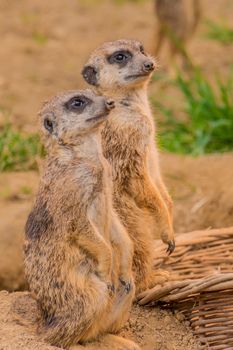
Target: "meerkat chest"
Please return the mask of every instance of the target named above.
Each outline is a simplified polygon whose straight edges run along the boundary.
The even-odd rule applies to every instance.
[[[150,136],[153,131],[154,127],[153,123],[153,119],[151,115],[150,109],[146,104],[146,106],[138,104],[140,105],[130,106],[126,108],[119,108],[114,111],[114,117],[110,119],[114,122],[111,123],[117,125],[119,122],[119,126],[121,127],[130,134],[130,131],[134,132],[140,130],[141,132],[141,136],[145,138],[149,136]]]
[[[124,163],[136,155],[140,156],[144,156],[153,138],[154,132],[154,125],[151,117],[150,117],[139,109],[133,110],[123,109],[119,109],[119,111],[114,112],[114,116],[106,124],[102,132],[102,143],[104,155],[110,162],[113,166],[113,162],[120,159]]]

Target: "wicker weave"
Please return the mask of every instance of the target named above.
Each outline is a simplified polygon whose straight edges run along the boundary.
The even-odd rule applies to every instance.
[[[199,337],[201,345],[200,349],[228,350],[233,349],[233,227],[229,228],[203,231],[197,231],[186,234],[179,235],[176,240],[177,246],[176,250],[172,256],[167,257],[164,251],[164,246],[159,244],[156,249],[156,259],[155,264],[156,268],[164,269],[170,271],[172,282],[167,282],[161,287],[158,286],[141,294],[138,299],[141,305],[151,304],[173,309],[183,313],[190,323],[195,335]]]

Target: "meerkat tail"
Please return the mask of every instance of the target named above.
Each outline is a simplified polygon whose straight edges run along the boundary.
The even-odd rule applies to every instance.
[[[108,349],[117,350],[123,350],[121,349],[128,350],[140,350],[140,348],[137,344],[132,341],[126,339],[119,336],[114,335],[110,334],[107,334],[99,339],[98,341],[91,342],[84,345],[74,345],[69,348],[69,350],[97,350],[95,349],[102,350],[110,350]]]

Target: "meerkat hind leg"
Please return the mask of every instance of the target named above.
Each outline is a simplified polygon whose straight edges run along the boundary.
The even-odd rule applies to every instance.
[[[136,291],[136,295],[141,292],[150,288],[152,276],[153,274],[153,256],[152,243],[151,245],[144,241],[135,239],[134,241],[135,247],[135,251],[133,264],[133,268],[135,279]]]
[[[87,343],[84,345],[74,345],[69,348],[69,350],[97,350],[95,349],[102,350],[110,350],[108,349],[117,350],[140,350],[140,348],[137,344],[132,341],[122,338],[122,337],[110,334],[109,334],[102,336],[98,341],[94,341],[89,343]]]
[[[133,245],[131,240],[128,235],[128,234],[115,213],[113,213],[112,221],[111,226],[111,238],[114,244],[118,250],[119,256],[120,254],[119,265],[120,271],[119,277],[121,282],[125,287],[126,290],[130,291],[132,283],[131,276],[132,278],[132,273],[131,271],[132,267],[133,249]]]
[[[170,279],[170,272],[165,270],[159,269],[158,270],[154,270],[151,276],[151,279],[149,284],[149,288],[151,288],[157,285],[162,285]]]

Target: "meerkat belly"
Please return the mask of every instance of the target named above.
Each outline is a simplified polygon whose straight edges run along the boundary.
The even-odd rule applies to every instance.
[[[103,191],[97,194],[90,205],[88,209],[88,217],[93,225],[96,227],[103,237],[107,240],[109,240],[109,231],[111,216],[111,199],[109,195],[108,190],[107,188],[103,188]]]
[[[107,238],[107,234],[109,226],[109,204],[111,200],[110,194],[111,188],[108,188],[108,180],[108,174],[105,174],[106,170],[104,164],[102,164],[102,159],[98,159],[98,164],[97,161],[93,164],[89,165],[89,164],[76,172],[75,176],[75,180],[77,185],[78,198],[82,198],[82,202],[84,202],[83,210],[83,215],[91,224],[93,226],[100,232],[103,237]],[[80,220],[79,214],[77,215],[76,220]],[[81,183],[80,178],[82,181]]]
[[[159,156],[158,151],[154,142],[150,145],[148,153],[148,165],[149,173],[154,183],[156,184],[159,176],[161,176],[160,175]]]

